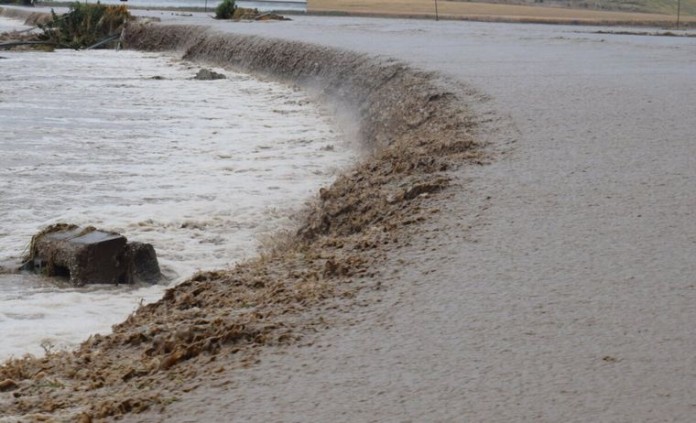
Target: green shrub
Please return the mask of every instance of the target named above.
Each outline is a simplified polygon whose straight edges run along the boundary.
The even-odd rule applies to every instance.
[[[233,15],[237,7],[234,0],[223,0],[216,8],[215,15],[215,19],[230,19]]]

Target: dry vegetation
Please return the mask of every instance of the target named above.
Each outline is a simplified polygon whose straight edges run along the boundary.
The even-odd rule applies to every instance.
[[[675,20],[676,8],[670,12],[664,7],[654,9],[655,13],[644,13],[624,11],[591,10],[578,4],[580,8],[562,7],[548,7],[543,3],[507,4],[512,2],[503,1],[498,4],[479,2],[437,0],[439,18],[490,21],[555,23],[656,25],[672,24]],[[308,11],[312,13],[333,14],[346,14],[384,16],[420,17],[434,18],[435,14],[435,2],[415,0],[308,0]],[[682,16],[682,22],[696,23],[696,16]],[[687,13],[692,7],[689,2],[682,12]]]
[[[98,3],[90,4],[75,3],[70,5],[68,12],[58,16],[52,9],[51,20],[39,26],[44,32],[38,37],[43,40],[50,41],[58,45],[73,48],[86,48],[110,37],[118,37],[125,23],[132,18],[126,6],[118,6],[102,5]]]
[[[481,0],[477,2],[483,3],[538,6],[564,8],[628,12],[652,13],[665,14],[674,14],[676,10],[677,4],[676,0]],[[681,11],[686,15],[693,15],[696,11],[696,0],[681,0]],[[451,1],[469,2],[469,0],[453,0]]]
[[[17,43],[19,49],[36,48],[46,49],[59,48],[72,48],[76,49],[101,47],[108,48],[116,46],[123,27],[132,17],[125,6],[112,6],[108,5],[75,3],[70,5],[68,12],[60,15],[51,10],[51,13],[32,12],[22,9],[6,9],[0,8],[0,15],[9,17],[25,19],[25,25],[37,26],[41,29],[42,33],[28,32],[17,32],[0,34],[0,41]]]
[[[127,28],[127,39],[133,47],[152,50],[185,49],[187,59],[230,65],[247,71],[261,71],[286,80],[314,87],[330,98],[339,98],[360,117],[362,141],[373,153],[321,192],[300,230],[276,243],[261,256],[229,270],[202,273],[167,292],[161,301],[140,308],[106,336],[93,336],[73,352],[50,352],[43,358],[29,357],[12,360],[0,368],[0,416],[23,416],[82,422],[165,406],[195,388],[195,377],[253,364],[262,346],[294,343],[306,332],[325,326],[323,311],[339,303],[350,304],[368,280],[375,281],[377,266],[389,249],[408,241],[410,228],[438,211],[428,206],[428,200],[449,187],[449,170],[464,163],[479,163],[479,154],[470,135],[473,124],[466,109],[454,95],[437,85],[430,74],[416,72],[399,63],[379,61],[365,56],[289,42],[271,42],[251,37],[207,34],[199,28],[137,25]]]

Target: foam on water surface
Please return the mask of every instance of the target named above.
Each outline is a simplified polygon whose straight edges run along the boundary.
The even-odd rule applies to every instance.
[[[6,32],[16,31],[20,31],[25,30],[31,28],[28,26],[23,24],[21,21],[0,16],[0,34]]]
[[[51,54],[2,52],[0,102],[0,266],[17,266],[32,234],[51,223],[66,222],[122,232],[129,240],[153,243],[164,271],[174,284],[200,270],[224,268],[257,253],[259,237],[289,225],[289,216],[352,159],[352,154],[332,129],[327,116],[302,93],[281,85],[218,69],[229,78],[215,81],[191,80],[199,67],[158,54],[107,51],[91,52],[59,51]],[[0,275],[0,358],[42,352],[41,345],[71,346],[95,332],[107,333],[111,325],[122,320],[142,302],[158,300],[166,286],[60,288],[40,277],[25,275]]]

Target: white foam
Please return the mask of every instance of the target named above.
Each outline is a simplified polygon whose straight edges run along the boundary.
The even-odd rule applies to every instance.
[[[286,226],[290,212],[298,209],[322,185],[329,183],[336,170],[351,161],[353,155],[332,130],[328,118],[302,93],[288,87],[217,69],[228,75],[228,79],[213,81],[189,80],[199,68],[161,55],[110,51],[88,52],[61,51],[53,53],[3,53],[0,95],[0,263],[17,264],[32,234],[50,223],[66,222],[119,231],[132,240],[153,243],[164,271],[177,283],[199,270],[223,268],[256,253],[259,235]],[[40,352],[43,340],[59,346],[73,345],[92,333],[108,331],[111,325],[125,318],[142,299],[147,302],[157,299],[166,287],[91,287],[83,289],[60,289],[33,276],[0,275],[0,358]]]
[[[6,32],[17,31],[21,31],[30,28],[29,26],[23,24],[20,20],[12,19],[0,16],[0,33]]]

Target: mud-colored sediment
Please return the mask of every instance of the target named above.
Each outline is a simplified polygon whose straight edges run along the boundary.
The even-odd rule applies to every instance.
[[[295,233],[280,234],[274,245],[259,257],[227,270],[199,274],[167,292],[161,301],[140,308],[106,336],[93,336],[72,352],[52,352],[42,358],[28,357],[9,361],[0,367],[0,417],[46,418],[61,421],[84,421],[163,407],[196,388],[186,382],[199,375],[254,365],[257,353],[266,345],[292,344],[309,331],[319,330],[327,325],[319,311],[339,302],[348,305],[367,279],[374,277],[386,250],[408,241],[410,228],[437,212],[428,199],[447,191],[450,170],[466,162],[477,163],[481,158],[471,135],[475,125],[462,101],[433,74],[416,71],[399,62],[295,42],[267,40],[251,36],[216,34],[199,27],[140,24],[128,26],[124,39],[129,48],[154,51],[180,51],[184,59],[230,67],[247,72],[261,74],[312,90],[358,124],[357,137],[368,152],[363,160],[321,191]]]

